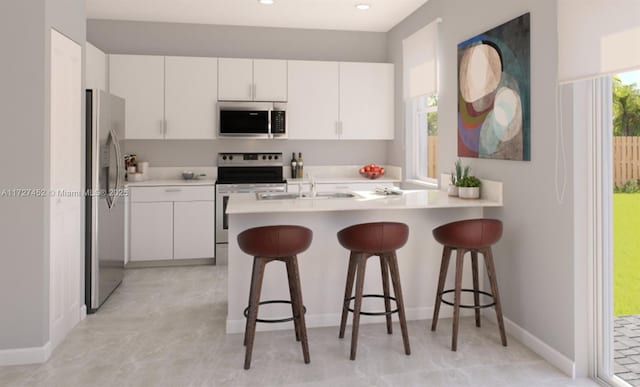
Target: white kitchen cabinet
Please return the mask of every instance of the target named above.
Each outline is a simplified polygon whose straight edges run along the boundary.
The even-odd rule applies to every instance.
[[[288,86],[287,127],[289,139],[303,139],[307,140],[338,139],[339,103],[339,62],[305,61],[288,61]]]
[[[216,118],[218,63],[217,58],[175,57],[165,57],[165,127],[165,139],[215,139],[217,122]]]
[[[270,60],[227,58],[220,58],[218,69],[218,100],[227,101],[287,101],[287,60]]]
[[[393,64],[381,63],[340,63],[340,139],[393,139],[394,135],[394,81]]]
[[[126,55],[110,55],[109,61],[110,73],[110,92],[126,100],[126,120],[125,139],[164,139],[164,56]]]
[[[287,114],[289,139],[352,139],[359,140],[394,139],[394,93],[393,64],[381,63],[351,63],[300,61],[289,61],[288,76],[288,101]]]
[[[283,60],[272,60],[256,59],[254,62],[253,74],[254,78],[254,101],[287,101],[287,61]]]
[[[129,187],[130,211],[130,261],[167,260],[182,259],[213,258],[215,254],[215,188],[211,186],[161,186],[139,187]]]
[[[253,100],[253,59],[219,58],[218,71],[218,99],[228,101],[249,101]]]
[[[130,261],[167,260],[173,258],[173,202],[131,202],[130,225]]]
[[[215,228],[215,208],[214,201],[203,201],[199,202],[174,202],[174,244],[173,259],[212,258],[215,254],[215,242],[214,238]]]

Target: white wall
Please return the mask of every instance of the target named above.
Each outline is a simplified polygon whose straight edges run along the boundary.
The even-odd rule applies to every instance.
[[[0,1],[0,45],[3,49],[3,63],[0,79],[3,88],[0,94],[0,115],[3,119],[2,128],[6,135],[0,143],[0,189],[30,188],[35,189],[48,187],[49,175],[49,130],[50,28],[55,28],[83,46],[85,38],[85,9],[83,0],[32,0],[28,1]],[[0,196],[0,258],[1,262],[0,279],[0,355],[4,354],[3,350],[18,348],[40,348],[47,343],[49,332],[49,303],[48,210],[45,197],[33,197],[13,198]]]
[[[504,235],[494,252],[505,317],[540,339],[569,360],[574,360],[573,190],[572,165],[567,166],[567,189],[562,204],[557,201],[554,180],[555,175],[557,38],[556,27],[558,1],[515,0],[511,1],[485,0],[481,2],[466,0],[431,0],[389,32],[389,57],[396,66],[396,139],[389,148],[390,164],[401,164],[404,153],[401,81],[402,55],[402,40],[437,17],[442,17],[439,42],[440,58],[439,142],[438,163],[441,173],[451,169],[457,156],[457,44],[465,40],[527,12],[531,12],[531,56],[532,162],[522,162],[473,159],[463,159],[463,163],[471,165],[473,173],[485,178],[504,182],[504,208],[487,211],[487,216],[502,219],[505,227]],[[565,130],[567,161],[573,160],[572,129],[568,126]]]

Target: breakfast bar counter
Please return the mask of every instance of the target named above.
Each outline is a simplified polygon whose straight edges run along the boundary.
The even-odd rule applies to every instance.
[[[258,200],[255,194],[239,194],[231,196],[227,207],[229,251],[228,268],[228,311],[226,327],[227,333],[242,333],[245,327],[243,312],[247,305],[253,258],[243,253],[237,245],[237,235],[248,228],[271,225],[300,225],[313,230],[313,240],[308,250],[300,254],[298,259],[307,327],[339,326],[349,254],[338,242],[336,233],[344,228],[355,224],[382,221],[402,222],[409,226],[409,238],[405,246],[397,252],[407,318],[411,320],[431,318],[435,296],[442,247],[432,237],[431,230],[439,225],[457,220],[482,217],[484,207],[502,207],[502,183],[483,180],[481,199],[469,200],[449,197],[444,190],[404,190],[401,195],[384,196],[374,192],[356,191],[353,198],[294,198]],[[289,300],[285,265],[269,265],[265,273],[261,300]],[[380,265],[367,265],[364,294],[382,294]],[[260,318],[283,318],[291,315],[291,306],[271,304],[260,308]],[[363,310],[372,311],[384,310],[384,304],[379,299],[368,299],[363,304]],[[257,330],[293,329],[293,323],[258,324]],[[384,316],[363,316],[361,323],[384,322]],[[442,308],[441,317],[451,316],[450,308]],[[470,275],[465,273],[465,282],[470,282]]]

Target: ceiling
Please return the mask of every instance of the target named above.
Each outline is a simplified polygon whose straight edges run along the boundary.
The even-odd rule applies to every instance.
[[[295,28],[342,30],[371,31],[386,32],[429,0],[274,0],[275,4],[267,6],[258,3],[258,0],[87,0],[87,18],[106,19],[207,24]],[[354,5],[363,3],[370,4],[371,8],[365,11],[357,10]]]

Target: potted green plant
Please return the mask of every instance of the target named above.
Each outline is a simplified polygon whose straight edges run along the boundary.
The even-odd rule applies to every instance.
[[[478,199],[480,196],[480,191],[481,181],[477,177],[473,176],[466,176],[457,182],[458,188],[458,193],[460,198],[467,199]]]
[[[459,187],[458,183],[468,176],[469,170],[469,166],[463,167],[459,158],[454,165],[455,170],[451,173],[450,178],[450,183],[448,189],[448,196],[458,196],[459,192]]]

